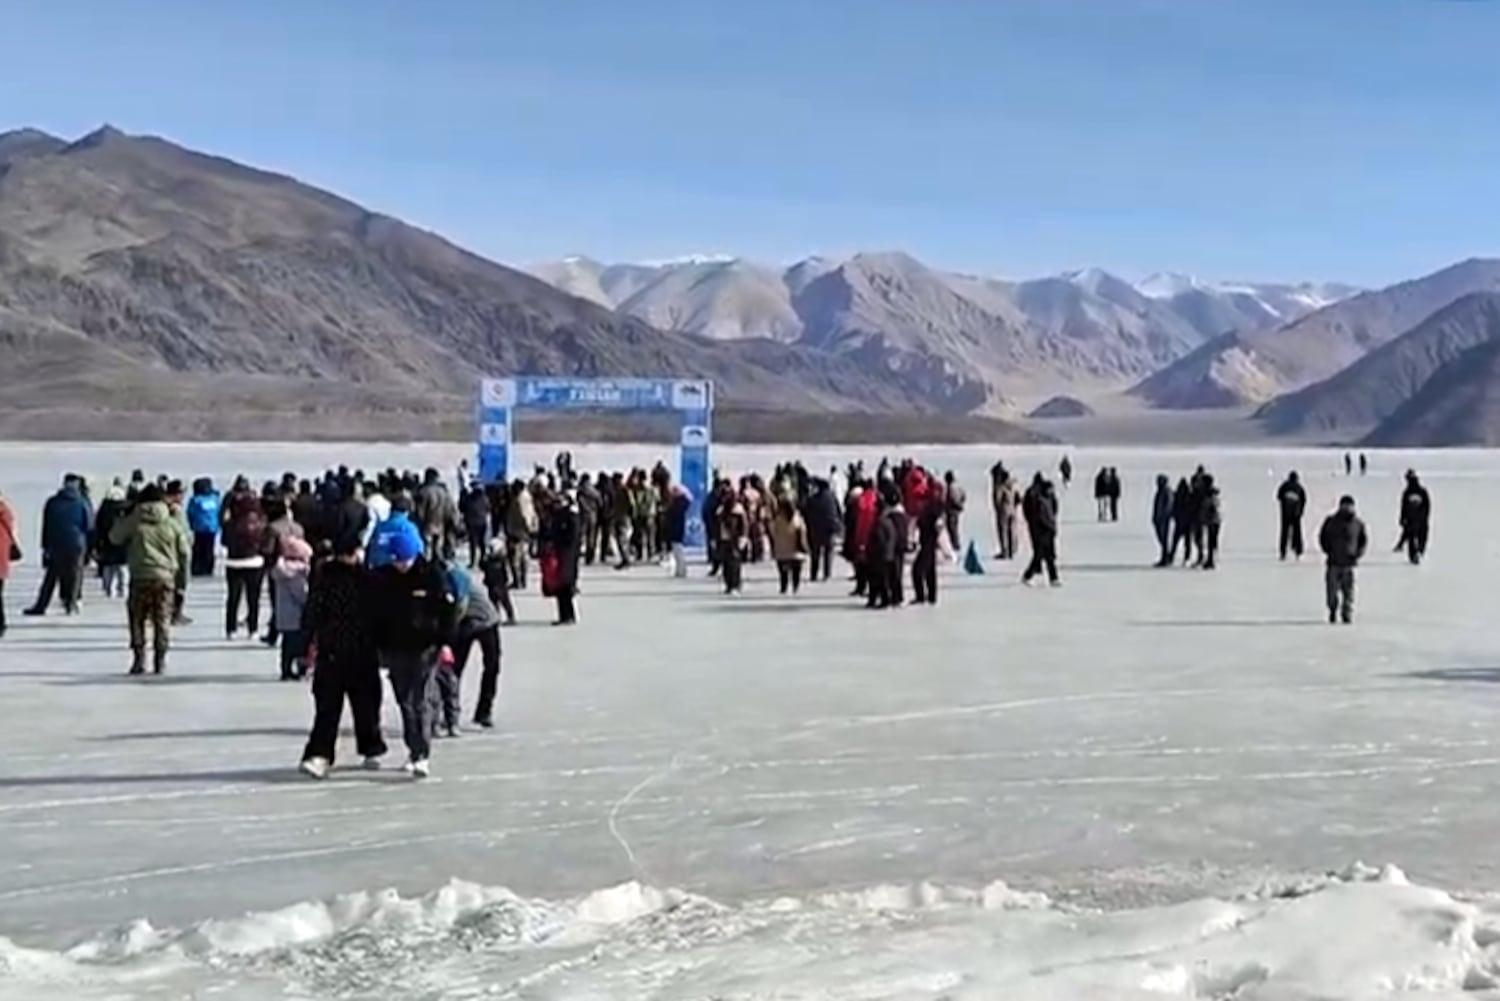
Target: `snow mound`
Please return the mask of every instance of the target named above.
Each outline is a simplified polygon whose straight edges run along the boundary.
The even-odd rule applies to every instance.
[[[390,891],[353,894],[173,931],[137,922],[59,953],[27,949],[0,938],[0,992],[9,1000],[197,995],[210,984],[216,997],[472,998],[477,997],[656,999],[720,998],[1011,999],[1018,1001],[1065,998],[1362,998],[1398,992],[1454,997],[1500,985],[1500,914],[1409,882],[1399,869],[1355,865],[1339,873],[1262,889],[1239,900],[1206,900],[1119,912],[1075,910],[997,882],[977,888],[922,882],[725,905],[688,892],[628,883],[571,900],[547,901],[457,881],[422,897],[404,898]]]

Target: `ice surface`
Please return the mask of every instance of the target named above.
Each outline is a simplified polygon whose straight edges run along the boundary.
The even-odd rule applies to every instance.
[[[1500,460],[1488,453],[1373,454],[1373,475],[1348,481],[1334,452],[1079,451],[1061,539],[1065,588],[1026,590],[992,560],[983,579],[946,574],[940,607],[867,614],[845,599],[842,580],[784,601],[760,572],[742,599],[724,600],[709,581],[672,581],[653,569],[586,575],[580,629],[555,633],[539,597],[521,597],[522,627],[508,631],[499,729],[438,745],[430,784],[343,770],[321,785],[293,773],[311,710],[305,690],[276,682],[274,656],[254,645],[222,642],[219,588],[196,588],[168,677],[137,683],[124,678],[123,610],[90,592],[80,618],[18,619],[34,587],[37,509],[64,469],[103,479],[136,466],[224,480],[241,468],[259,477],[339,463],[454,468],[460,447],[0,447],[0,487],[19,508],[29,559],[6,588],[13,628],[0,649],[0,997],[216,997],[819,998],[1365,998],[1405,989],[1472,998],[1492,984],[1499,922],[1478,899],[1497,886],[1493,805],[1500,695],[1493,585],[1500,562]],[[1320,569],[1275,562],[1273,490],[1290,467],[1302,470],[1312,496],[1309,530],[1345,489],[1358,495],[1377,545],[1360,579],[1360,621],[1352,630],[1324,625]],[[1154,473],[1186,474],[1201,460],[1221,478],[1227,520],[1220,572],[1154,571],[1146,513]],[[914,449],[932,468],[956,468],[973,498],[965,528],[992,547],[983,499],[987,467],[1000,454],[1019,471],[1055,466],[1060,450]],[[1390,554],[1400,472],[1416,465],[1435,491],[1433,558],[1415,569]],[[1127,489],[1121,525],[1096,525],[1087,483],[1100,463],[1119,466]],[[580,468],[648,462],[662,449],[574,449]],[[1318,879],[1358,858],[1403,866],[1415,886],[1390,873]],[[720,449],[726,469],[765,468],[786,450]],[[880,450],[800,450],[812,468]]]

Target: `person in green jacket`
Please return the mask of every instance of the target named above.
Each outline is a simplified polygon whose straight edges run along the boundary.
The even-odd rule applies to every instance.
[[[165,672],[175,594],[186,589],[190,555],[189,534],[184,524],[170,509],[161,488],[151,483],[143,488],[128,514],[117,521],[110,532],[110,542],[125,547],[130,578],[127,599],[127,610],[132,658],[130,675],[144,675],[147,624],[151,626],[154,642],[154,674]]]

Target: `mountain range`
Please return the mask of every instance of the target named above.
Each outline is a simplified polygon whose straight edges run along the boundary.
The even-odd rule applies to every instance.
[[[1123,388],[1225,334],[1259,332],[1279,326],[1358,292],[1352,287],[1329,284],[1207,284],[1182,275],[1158,274],[1136,284],[1096,268],[1018,282],[935,269],[902,252],[865,252],[841,259],[811,257],[783,267],[731,257],[698,256],[663,262],[606,264],[581,256],[531,265],[528,270],[554,286],[660,328],[728,342],[766,339],[857,359],[864,365],[904,372],[958,409],[1008,414],[1022,399],[1043,399],[1061,388],[1094,392]]]
[[[1500,361],[1500,260],[1473,259],[1384,289],[1361,291],[1341,285],[1209,283],[1165,273],[1135,283],[1096,268],[1020,281],[938,270],[900,252],[870,252],[773,266],[725,256],[606,265],[581,257],[519,269],[495,263],[423,231],[286,176],[106,127],[72,142],[31,129],[0,134],[0,433],[12,437],[452,437],[472,434],[473,391],[482,376],[507,373],[690,376],[715,380],[723,427],[742,434],[858,440],[863,436],[1019,441],[1036,435],[997,418],[1029,410],[1062,425],[1114,420],[1124,409],[1254,408],[1259,432],[1403,443],[1500,443]],[[613,416],[589,425],[589,435],[627,436],[635,426]]]

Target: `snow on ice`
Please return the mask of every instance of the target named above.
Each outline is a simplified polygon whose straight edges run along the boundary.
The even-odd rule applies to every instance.
[[[1023,590],[1008,566],[971,579],[947,570],[939,607],[868,614],[846,599],[842,580],[781,600],[763,571],[732,601],[705,580],[671,581],[654,569],[585,575],[581,628],[558,634],[535,594],[521,596],[522,626],[508,632],[498,731],[438,744],[430,784],[348,770],[319,785],[294,773],[312,706],[302,687],[277,683],[274,656],[252,644],[223,642],[218,588],[197,587],[166,678],[125,679],[123,610],[90,592],[80,618],[18,619],[38,576],[33,557],[6,587],[13,629],[0,648],[0,998],[708,998],[1016,999],[1500,997],[1500,929],[1492,804],[1500,695],[1493,585],[1500,562],[1500,461],[1488,453],[1375,454],[1371,477],[1346,479],[1334,452],[1075,451],[1080,480],[1064,502],[1062,590]],[[325,446],[0,447],[0,486],[17,506],[34,557],[38,506],[65,470],[102,480],[135,467],[226,480],[239,469],[263,477],[339,463],[454,468],[464,448]],[[1324,625],[1319,565],[1276,562],[1273,490],[1293,466],[1307,480],[1313,524],[1345,490],[1357,495],[1377,545],[1361,575],[1357,626]],[[1185,475],[1203,461],[1220,477],[1227,512],[1221,571],[1156,571],[1146,511],[1155,472]],[[991,549],[985,470],[1001,453],[1021,473],[1055,466],[1060,450],[908,449],[932,468],[957,470],[972,499],[964,527]],[[1415,569],[1391,555],[1400,473],[1418,467],[1435,493],[1432,559]],[[1097,525],[1086,485],[1099,464],[1119,466],[1126,485],[1124,522]],[[578,449],[580,469],[648,462],[662,449]],[[725,469],[766,468],[782,450],[721,449]],[[816,470],[855,451],[795,451]]]

